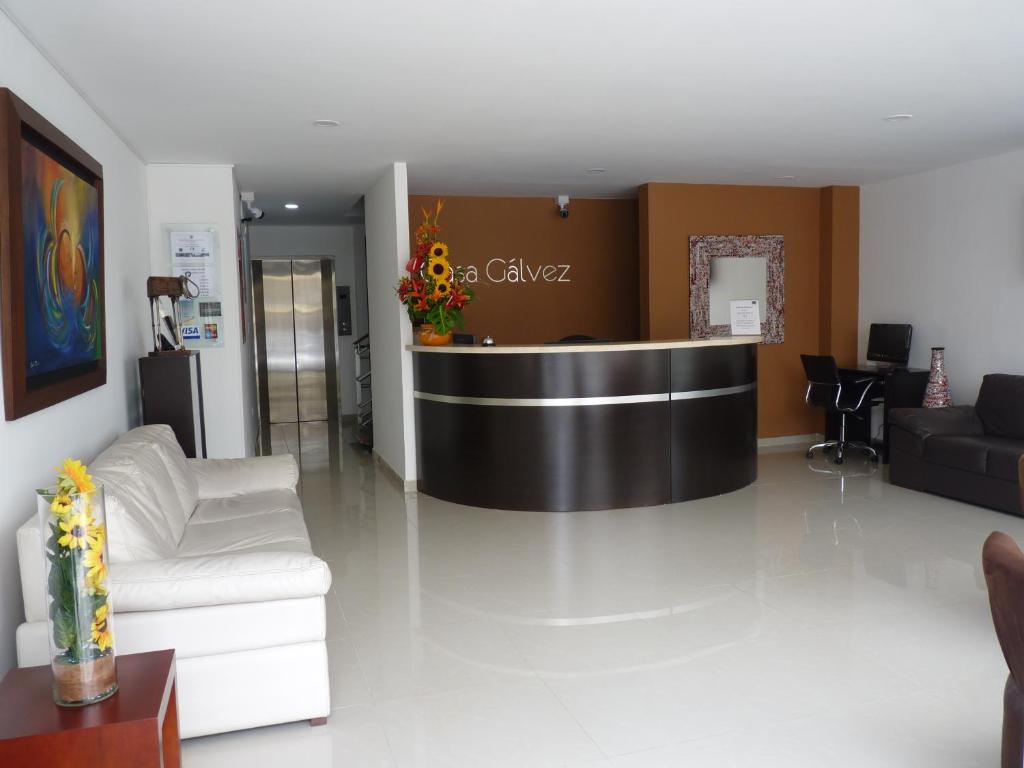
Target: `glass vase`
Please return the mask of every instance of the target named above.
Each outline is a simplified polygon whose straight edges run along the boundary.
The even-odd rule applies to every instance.
[[[58,705],[72,707],[102,701],[117,691],[117,683],[113,635],[113,616],[110,602],[106,532],[103,488],[99,484],[93,491],[59,495],[58,491],[39,492],[37,500],[44,544],[46,602],[48,610],[48,635],[53,676],[53,698]]]

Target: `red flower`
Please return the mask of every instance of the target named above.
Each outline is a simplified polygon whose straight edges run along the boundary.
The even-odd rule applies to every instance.
[[[447,305],[454,308],[461,309],[469,302],[471,297],[462,290],[461,284],[454,281],[451,285]]]

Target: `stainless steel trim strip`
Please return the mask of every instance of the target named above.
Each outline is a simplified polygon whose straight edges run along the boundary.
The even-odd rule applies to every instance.
[[[714,397],[740,393],[752,390],[756,387],[756,382],[733,387],[681,392],[610,396],[555,398],[504,398],[453,396],[414,391],[415,398],[439,403],[510,407],[568,407],[665,402],[671,400],[684,400]]]
[[[560,398],[499,398],[452,396],[414,391],[414,398],[449,404],[463,404],[489,406],[551,407],[584,406],[618,404],[665,402],[669,400],[668,393],[636,395]]]
[[[756,382],[731,387],[677,392],[671,393],[671,400],[687,400],[723,396],[742,393],[756,389]]]

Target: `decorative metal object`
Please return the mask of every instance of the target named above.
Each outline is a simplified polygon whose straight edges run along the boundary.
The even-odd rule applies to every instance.
[[[495,346],[496,342],[492,336],[488,335],[483,338],[482,342],[482,346]]]
[[[147,294],[150,300],[154,347],[152,355],[184,352],[184,348],[181,333],[178,301],[183,298],[188,299],[196,299],[199,294],[198,286],[186,276],[152,276],[147,279]],[[171,316],[166,315],[161,306],[162,297],[169,298],[171,305]]]
[[[930,373],[923,401],[923,406],[929,408],[938,408],[952,406],[953,402],[949,387],[944,358],[944,347],[932,347],[931,352],[931,360]]]

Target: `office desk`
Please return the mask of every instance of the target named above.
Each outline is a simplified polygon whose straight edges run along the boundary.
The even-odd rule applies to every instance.
[[[413,353],[419,491],[460,504],[512,510],[565,511],[650,506],[720,494],[746,486],[757,478],[757,336],[689,341],[481,347],[409,347]]]
[[[889,413],[893,408],[921,406],[930,371],[923,369],[899,368],[884,368],[864,366],[856,368],[840,368],[840,378],[845,382],[869,377],[874,379],[863,406],[853,419],[847,419],[847,439],[878,446],[881,463],[888,463],[889,431]],[[881,401],[883,408],[882,441],[874,441],[871,432],[871,407]],[[837,439],[839,432],[839,415],[830,413],[826,420],[826,440]]]

